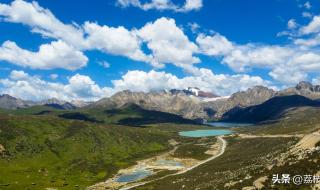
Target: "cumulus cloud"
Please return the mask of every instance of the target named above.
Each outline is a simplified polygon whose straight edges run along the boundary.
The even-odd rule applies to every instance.
[[[76,74],[68,79],[67,84],[56,82],[49,82],[42,79],[38,76],[32,76],[22,71],[12,71],[8,79],[0,79],[0,89],[1,93],[6,93],[16,97],[28,100],[35,100],[37,101],[52,98],[56,98],[68,101],[75,100],[94,101],[104,97],[108,97],[122,90],[127,90],[143,92],[147,92],[168,89],[183,89],[192,86],[196,86],[203,90],[213,92],[222,95],[230,95],[230,94],[240,90],[245,90],[250,87],[257,85],[271,86],[271,83],[257,76],[251,76],[244,74],[232,75],[214,74],[211,70],[205,69],[200,69],[200,74],[197,76],[191,76],[180,78],[170,73],[156,71],[152,70],[148,72],[136,70],[130,71],[123,75],[121,79],[112,81],[112,87],[101,87],[94,82],[90,77],[78,74]]]
[[[50,43],[41,45],[38,51],[34,52],[20,48],[16,43],[10,41],[4,42],[0,48],[0,59],[24,67],[43,69],[63,68],[71,70],[75,70],[85,66],[88,60],[83,52],[89,50],[97,50],[109,54],[128,57],[132,60],[146,62],[157,68],[161,68],[168,64],[172,64],[192,74],[192,77],[204,77],[204,70],[195,66],[200,62],[199,55],[204,55],[216,57],[236,72],[246,72],[253,68],[267,69],[272,78],[287,84],[291,84],[299,80],[308,79],[309,73],[320,72],[319,63],[320,27],[320,16],[315,16],[306,26],[301,26],[293,19],[287,22],[294,42],[282,45],[272,45],[257,43],[238,44],[229,40],[223,35],[216,33],[211,35],[199,34],[194,42],[190,40],[181,28],[177,26],[174,19],[161,17],[153,22],[146,23],[143,27],[130,29],[121,26],[113,27],[88,21],[82,24],[66,24],[57,19],[49,10],[41,7],[35,2],[30,3],[22,0],[16,0],[9,4],[0,4],[0,19],[7,22],[20,23],[30,27],[33,32],[54,40]],[[119,5],[126,6],[146,7],[146,9],[171,9],[167,7],[174,7],[173,11],[192,10],[202,7],[202,0],[187,0],[181,5],[176,5],[170,0],[152,0],[146,3],[142,3],[138,0],[119,0]],[[145,53],[142,49],[145,45],[149,53]],[[213,75],[205,71],[208,76]],[[291,73],[294,79],[290,80]],[[235,75],[230,75],[231,79]]]
[[[121,6],[122,7],[130,7],[130,6],[139,8],[146,11],[147,10],[155,9],[156,10],[169,10],[177,12],[188,12],[194,10],[199,10],[203,5],[202,0],[186,0],[183,5],[179,5],[175,4],[170,0],[151,0],[148,2],[143,3],[139,0],[117,0],[117,5]]]
[[[44,44],[39,47],[39,51],[33,52],[21,48],[14,42],[8,41],[4,42],[0,48],[0,60],[5,61],[24,67],[28,67],[36,69],[49,69],[60,68],[72,70],[76,70],[87,65],[88,59],[82,52],[76,50],[72,47],[62,41],[55,41],[48,44]]]
[[[38,100],[36,101],[52,98],[56,98],[69,101],[74,100],[81,100],[90,101],[97,100],[103,97],[110,96],[113,92],[111,88],[104,87],[104,88],[98,86],[90,77],[78,74],[73,76],[69,79],[67,84],[58,83],[50,82],[43,80],[38,76],[32,76],[28,74],[23,71],[17,71],[13,70],[8,79],[0,79],[0,89],[1,93],[6,93],[11,95],[17,97],[28,100]]]
[[[44,44],[40,46],[38,52],[33,52],[20,48],[15,42],[7,41],[2,44],[0,48],[0,60],[5,61],[24,67],[28,67],[36,69],[47,69],[62,68],[64,69],[75,70],[86,66],[88,59],[82,52],[77,50],[60,40],[59,41],[55,41],[48,44]]]
[[[78,46],[82,46],[81,41],[82,43],[83,34],[81,30],[75,25],[71,24],[65,24],[60,21],[52,14],[50,10],[41,7],[38,3],[34,1],[30,3],[22,0],[14,0],[10,5],[0,3],[0,18],[4,18],[4,21],[15,23],[20,23],[25,25],[31,27],[32,32],[39,33],[43,36],[58,39],[62,39],[68,43],[74,45]]]
[[[298,25],[297,24],[295,20],[296,19],[290,19],[287,24],[288,29],[292,29],[290,30],[297,28]]]
[[[139,39],[136,34],[132,32],[121,26],[116,28],[112,27],[105,26],[101,26],[96,23],[85,22],[83,28],[86,33],[87,37],[85,41],[89,49],[98,49],[106,53],[117,55],[121,55],[126,56],[134,60],[138,61],[142,61],[149,62],[149,57],[144,54],[140,48],[141,44]]]
[[[302,16],[306,18],[312,18],[312,13],[308,12],[304,11],[306,12],[302,12]]]
[[[300,33],[305,35],[306,34],[319,33],[320,31],[320,16],[314,16],[312,20],[308,25],[304,26],[301,28],[300,29]]]
[[[179,78],[172,74],[163,72],[159,72],[152,70],[148,72],[140,71],[128,71],[124,76],[123,74],[122,79],[113,81],[114,89],[117,91],[128,89],[134,91],[141,91],[146,92],[167,89],[169,90],[174,88],[177,89],[183,89],[192,86],[198,87],[203,90],[212,92],[216,93],[220,95],[230,95],[230,94],[240,90],[245,90],[250,87],[258,85],[270,86],[272,84],[268,81],[266,81],[261,78],[257,76],[252,76],[239,74],[237,75],[232,75],[214,74],[211,70],[205,69],[200,69],[199,76],[190,76],[182,78]]]
[[[203,34],[200,34],[196,39],[197,45],[198,43],[201,50],[201,52],[207,55],[214,56],[226,55],[227,54],[234,48],[231,42],[223,36],[219,34],[216,34],[212,36],[207,36]]]
[[[44,36],[59,41],[48,44],[41,45],[38,52],[29,52],[20,48],[12,42],[5,43],[2,48],[7,54],[0,55],[2,59],[21,66],[28,66],[32,68],[47,69],[58,68],[62,68],[61,65],[65,65],[65,68],[73,70],[84,66],[84,60],[81,52],[88,50],[99,50],[105,53],[115,55],[124,56],[136,61],[140,61],[148,63],[155,67],[160,68],[167,64],[173,64],[184,69],[189,72],[195,72],[193,64],[200,62],[199,58],[192,55],[197,52],[197,46],[192,42],[188,38],[180,28],[176,24],[174,19],[160,18],[153,22],[148,23],[140,29],[128,29],[122,26],[116,27],[111,27],[88,21],[82,25],[74,24],[66,24],[57,19],[49,10],[41,7],[35,2],[30,3],[22,0],[16,0],[9,4],[0,4],[0,16],[4,21],[23,24],[29,26],[33,32],[38,33]],[[53,53],[57,51],[56,44],[63,45],[71,55],[72,48],[74,59],[70,56],[65,55],[66,61],[62,61],[58,55],[49,55],[47,60],[36,61],[34,64],[30,58],[35,58],[41,54],[41,58],[45,59],[44,53]],[[202,1],[188,0],[185,3],[186,9],[192,9]],[[18,59],[8,55],[18,54],[22,52],[29,58]],[[142,51],[142,47],[145,43],[152,53],[148,55]],[[162,4],[170,4],[170,1],[154,1],[153,3]],[[43,51],[50,48],[55,50],[47,51]],[[59,64],[55,67],[53,63]],[[77,57],[81,57],[81,62]]]
[[[188,38],[180,28],[176,26],[175,20],[162,17],[154,22],[148,23],[140,29],[136,31],[137,35],[146,43],[148,48],[152,51],[152,59],[151,63],[157,67],[163,67],[163,65],[167,63],[171,63],[179,67],[181,67],[190,72],[193,72],[193,68],[192,65],[200,62],[199,58],[192,55],[198,51],[198,47],[192,42]]]
[[[244,44],[237,44],[230,41],[220,34],[215,34],[211,36],[205,36],[204,34],[200,34],[197,38],[197,43],[202,53],[210,56],[221,57],[221,62],[226,64],[236,72],[246,72],[253,68],[269,69],[270,70],[269,74],[272,78],[285,84],[294,84],[302,80],[306,80],[308,76],[308,73],[320,72],[320,68],[319,51],[316,49],[309,49],[290,44],[282,46],[278,45],[256,44],[252,43]]]

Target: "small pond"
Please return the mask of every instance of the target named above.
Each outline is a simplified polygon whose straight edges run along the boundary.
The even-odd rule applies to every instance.
[[[153,172],[149,170],[142,168],[140,169],[138,169],[130,173],[123,174],[118,177],[115,181],[123,183],[126,182],[132,182],[137,181],[153,174]]]
[[[161,160],[157,160],[156,163],[156,164],[166,166],[182,166],[184,165],[180,162],[174,160],[170,160],[160,159]]]

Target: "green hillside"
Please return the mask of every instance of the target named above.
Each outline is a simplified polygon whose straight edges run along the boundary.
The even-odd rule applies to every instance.
[[[53,116],[25,116],[3,115],[0,116],[0,143],[5,150],[1,150],[0,165],[0,186],[4,186],[8,189],[43,189],[46,187],[59,187],[59,189],[72,189],[78,186],[82,188],[104,179],[115,173],[119,168],[126,167],[131,164],[136,160],[153,154],[165,150],[169,147],[168,142],[170,135],[153,128],[148,129],[109,125],[100,125],[89,122],[85,122],[61,119]]]

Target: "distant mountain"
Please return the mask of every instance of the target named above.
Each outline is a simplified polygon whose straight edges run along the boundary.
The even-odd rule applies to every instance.
[[[79,108],[88,105],[89,103],[81,101],[73,101],[72,103],[54,98],[37,102],[24,100],[17,98],[14,97],[7,94],[2,94],[4,95],[0,95],[0,108],[5,109],[13,110],[21,108],[26,108],[34,106],[42,106],[40,105],[51,107],[57,109],[61,109],[66,110]]]
[[[119,92],[109,98],[104,98],[88,106],[90,108],[98,107],[113,108],[118,108],[126,104],[131,103],[138,105],[145,109],[171,113],[179,115],[189,119],[199,119],[219,118],[227,111],[237,106],[242,107],[246,107],[262,103],[275,95],[275,91],[261,86],[257,86],[244,91],[238,92],[228,97],[219,97],[211,93],[212,94],[207,93],[205,99],[202,91],[197,88],[189,88],[182,90],[173,89],[169,91],[151,92],[147,93],[141,92],[132,92],[128,90]]]
[[[203,110],[200,99],[196,97],[188,95],[183,92],[174,90],[172,91],[166,91],[143,93],[145,92],[133,92],[126,90],[117,93],[109,98],[104,98],[87,106],[86,108],[96,108],[117,109],[127,104],[134,104],[138,105],[144,109],[148,110],[152,110],[176,114],[190,119],[202,118],[206,118],[207,114],[205,110]]]
[[[0,95],[0,108],[7,109],[12,109],[25,108],[34,105],[34,103],[29,101],[25,101],[21,99],[13,97],[7,94],[2,94],[4,95]]]
[[[301,82],[294,87],[278,91],[261,86],[256,86],[243,91],[237,92],[227,97],[220,97],[210,92],[206,92],[196,87],[189,87],[185,89],[173,89],[147,93],[143,92],[133,92],[126,90],[117,93],[110,97],[102,99],[96,102],[90,103],[77,100],[70,102],[63,101],[56,99],[51,99],[39,102],[30,102],[15,98],[8,95],[4,95],[0,97],[0,108],[9,109],[15,109],[33,106],[34,105],[44,105],[58,109],[68,110],[78,108],[93,108],[97,107],[109,109],[117,109],[125,105],[130,103],[138,105],[143,109],[176,114],[188,119],[214,119],[219,120],[227,112],[234,109],[244,108],[261,104],[266,101],[274,97],[296,95],[303,96],[313,100],[320,100],[320,85],[313,85],[307,82]]]
[[[64,110],[75,109],[78,107],[74,105],[73,104],[66,101],[59,100],[55,98],[51,98],[53,99],[50,99],[36,103],[39,105],[42,105],[55,108],[56,109],[62,109]]]
[[[308,82],[302,81],[294,87],[289,88],[282,90],[278,92],[277,91],[277,95],[281,96],[286,95],[299,95],[307,97],[314,100],[319,99],[320,99],[320,85],[312,85],[312,84]]]
[[[80,100],[72,100],[70,103],[75,106],[79,108],[89,105],[89,104],[93,102],[88,102]]]
[[[312,100],[306,97],[298,95],[291,95],[289,96],[277,96],[272,98],[261,104],[244,108],[236,107],[223,114],[222,119],[223,121],[242,122],[260,122],[268,120],[273,120],[277,119],[286,111],[293,108],[308,106],[316,107],[320,106],[320,102]]]
[[[247,89],[246,91],[242,91],[234,93],[229,98],[225,99],[219,99],[215,101],[209,102],[204,103],[203,106],[207,109],[212,109],[210,110],[215,113],[211,117],[219,119],[223,114],[232,109],[236,107],[241,108],[243,108],[260,104],[266,101],[275,96],[276,92],[274,90],[261,86],[255,86],[255,87]]]
[[[174,95],[181,94],[187,95],[188,96],[192,96],[200,98],[214,98],[219,97],[219,96],[213,93],[209,92],[207,92],[203,91],[196,87],[188,87],[188,88],[181,90],[175,89],[171,89],[169,92]]]

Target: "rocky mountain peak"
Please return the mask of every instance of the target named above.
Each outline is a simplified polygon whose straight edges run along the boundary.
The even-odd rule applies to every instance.
[[[299,84],[297,84],[295,88],[302,93],[320,93],[320,85],[312,85],[311,83],[304,81],[300,82]]]
[[[17,100],[18,99],[14,97],[9,95],[10,94],[2,94],[1,96],[0,94],[0,98],[4,98],[13,100]]]
[[[27,102],[20,99],[14,97],[7,94],[2,94],[4,95],[0,95],[0,108],[9,109],[16,109],[21,108],[28,107],[28,103]]]
[[[303,81],[299,82],[296,86],[296,89],[299,90],[312,90],[313,88],[313,86],[310,82]]]

